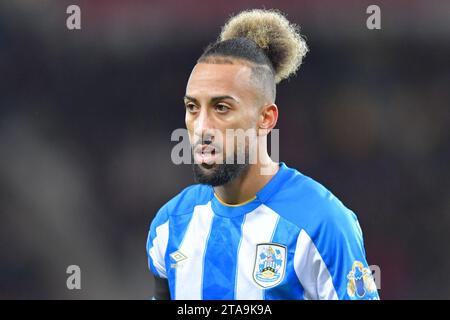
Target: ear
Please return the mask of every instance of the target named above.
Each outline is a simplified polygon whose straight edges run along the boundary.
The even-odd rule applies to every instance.
[[[278,108],[276,104],[273,103],[271,104],[266,105],[261,109],[258,124],[258,136],[268,135],[270,132],[276,125],[278,118]]]

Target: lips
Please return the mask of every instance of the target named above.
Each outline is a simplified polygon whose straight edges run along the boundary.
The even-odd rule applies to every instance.
[[[213,164],[217,162],[217,160],[219,153],[217,149],[214,146],[210,145],[198,145],[195,149],[194,155],[195,161],[196,163],[205,164]]]

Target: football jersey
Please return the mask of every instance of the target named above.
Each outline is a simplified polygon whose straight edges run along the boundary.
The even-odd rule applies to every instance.
[[[285,163],[280,163],[280,169],[252,200],[236,205],[225,204],[216,195],[212,186],[203,184],[189,186],[168,202],[160,209],[151,223],[146,246],[149,267],[153,274],[168,281],[171,299],[236,299],[259,300],[282,299],[379,299],[378,292],[365,256],[362,232],[355,214],[322,185],[294,169],[287,167]]]

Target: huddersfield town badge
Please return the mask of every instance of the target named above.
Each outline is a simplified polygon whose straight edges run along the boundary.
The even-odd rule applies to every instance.
[[[375,294],[377,291],[376,285],[373,278],[372,273],[370,269],[365,267],[363,263],[359,261],[354,261],[352,266],[352,270],[348,273],[347,277],[348,281],[347,286],[347,292],[350,298],[361,299],[365,297],[369,298],[376,298]]]
[[[257,245],[255,262],[253,276],[255,282],[263,288],[270,288],[275,286],[282,281],[285,273],[286,263],[286,247],[275,243],[265,243]]]

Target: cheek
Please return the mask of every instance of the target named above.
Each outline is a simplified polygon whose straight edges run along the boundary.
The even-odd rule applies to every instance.
[[[187,113],[186,112],[185,118],[185,122],[186,128],[190,131],[192,131],[194,127],[194,121],[192,117],[193,116],[191,116]]]
[[[190,117],[186,116],[185,121],[186,128],[188,133],[189,139],[191,143],[193,142],[194,132],[194,123],[193,121]]]
[[[255,121],[254,120],[255,114],[250,110],[246,110],[243,108],[245,110],[238,110],[240,111],[234,113],[231,117],[227,119],[227,123],[226,125],[228,128],[239,129],[237,128],[244,129],[252,128]]]
[[[241,114],[236,120],[234,128],[241,128],[245,130],[252,129],[254,129],[256,125],[257,121],[256,115],[252,113],[248,112],[247,113]]]

